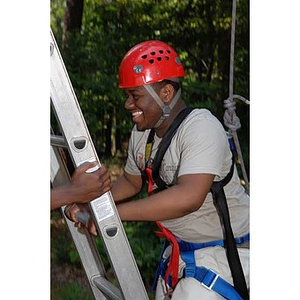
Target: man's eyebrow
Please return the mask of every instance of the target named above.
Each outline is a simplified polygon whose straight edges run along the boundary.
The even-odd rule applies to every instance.
[[[133,88],[128,88],[130,89],[126,89],[125,92],[125,93],[129,93],[142,92],[140,90]]]

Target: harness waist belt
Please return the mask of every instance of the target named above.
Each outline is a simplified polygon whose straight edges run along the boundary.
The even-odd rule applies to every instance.
[[[181,251],[183,252],[188,251],[196,250],[208,247],[219,246],[225,247],[225,243],[224,240],[220,240],[202,243],[194,243],[188,242],[181,240],[178,241],[178,242],[180,250]],[[241,244],[250,240],[250,235],[249,233],[244,236],[236,238],[236,243],[237,245]]]

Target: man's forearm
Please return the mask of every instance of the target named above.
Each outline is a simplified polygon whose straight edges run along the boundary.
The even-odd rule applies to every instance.
[[[65,186],[57,187],[52,189],[51,192],[51,210],[53,210],[65,205],[68,205],[74,202],[75,202],[76,199],[74,199],[74,192],[73,194],[71,185],[67,185]]]
[[[169,219],[177,218],[185,215],[191,212],[189,200],[186,194],[181,193],[177,186],[174,187],[156,194],[152,196],[142,199],[125,203],[118,204],[117,206],[120,217],[123,221],[161,221]]]
[[[118,210],[120,217],[123,221],[162,221],[181,217],[186,215],[199,209],[206,197],[215,175],[203,174],[194,174],[192,175],[185,175],[179,178],[179,183],[169,188],[144,199],[139,200],[117,205]]]

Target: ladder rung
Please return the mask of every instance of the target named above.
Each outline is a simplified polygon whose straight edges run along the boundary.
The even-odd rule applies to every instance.
[[[50,140],[52,146],[59,147],[67,148],[67,144],[63,136],[51,135]]]
[[[112,300],[124,300],[124,299],[119,289],[106,279],[104,277],[98,276],[94,278],[93,277],[93,282],[105,296]]]

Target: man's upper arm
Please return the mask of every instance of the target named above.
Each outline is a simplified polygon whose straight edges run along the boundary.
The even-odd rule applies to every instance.
[[[178,178],[178,182],[177,184],[180,189],[183,193],[184,197],[190,206],[191,212],[199,209],[203,203],[208,193],[213,182],[215,176],[212,174],[186,174],[188,175],[183,175]]]

